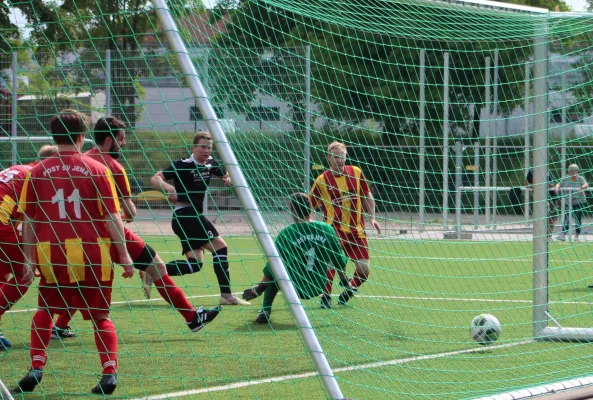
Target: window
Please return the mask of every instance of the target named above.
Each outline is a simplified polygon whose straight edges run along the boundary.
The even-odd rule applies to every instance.
[[[251,107],[251,109],[247,115],[247,121],[280,121],[280,107]]]
[[[199,121],[204,120],[204,119],[201,112],[197,106],[190,106],[189,110],[190,116],[190,121]],[[214,106],[214,110],[218,118],[223,118],[224,116],[224,112],[222,107],[218,106]]]

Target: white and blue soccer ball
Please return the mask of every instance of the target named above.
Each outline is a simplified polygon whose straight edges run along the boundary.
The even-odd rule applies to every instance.
[[[501,331],[501,325],[499,321],[495,316],[488,314],[480,314],[471,320],[470,329],[470,333],[473,340],[482,345],[489,345],[496,341],[500,337]]]

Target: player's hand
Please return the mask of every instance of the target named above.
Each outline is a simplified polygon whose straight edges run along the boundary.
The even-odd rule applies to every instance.
[[[123,213],[122,216],[122,221],[126,223],[130,223],[133,222],[134,218],[133,216],[126,214],[128,213]]]
[[[120,256],[120,265],[123,267],[124,271],[122,274],[123,279],[124,278],[129,278],[133,277],[134,273],[133,262],[131,258],[127,252],[124,256]]]
[[[381,234],[381,229],[379,223],[373,218],[371,218],[370,221],[370,223],[374,228],[377,232],[379,234]]]
[[[167,195],[168,200],[172,203],[176,203],[177,201],[177,194],[175,190],[173,188],[173,190],[168,192]]]
[[[254,288],[250,288],[245,290],[242,295],[242,298],[245,300],[252,300],[260,296],[261,294],[257,292],[257,291],[255,287]]]
[[[34,267],[33,265],[29,263],[25,263],[23,266],[23,268],[22,279],[25,281],[31,281],[31,283],[34,279],[33,269]]]
[[[232,186],[232,180],[230,176],[226,175],[227,176],[222,177],[222,180],[225,186],[228,187]]]

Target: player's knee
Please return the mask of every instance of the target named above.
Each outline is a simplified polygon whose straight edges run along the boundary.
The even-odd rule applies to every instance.
[[[188,264],[194,272],[198,272],[202,270],[203,264],[202,262],[194,258],[188,258],[187,260]]]
[[[369,275],[370,271],[370,264],[368,260],[361,260],[357,262],[356,266],[358,271],[360,275],[366,278]]]

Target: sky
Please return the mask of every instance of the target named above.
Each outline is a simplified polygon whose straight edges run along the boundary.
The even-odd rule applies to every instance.
[[[584,11],[586,8],[586,2],[583,0],[565,0],[566,3],[575,11]]]

